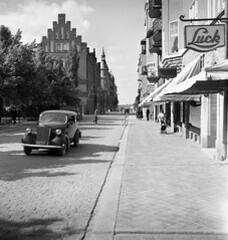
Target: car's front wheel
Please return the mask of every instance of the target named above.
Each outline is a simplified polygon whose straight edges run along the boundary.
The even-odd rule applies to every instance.
[[[78,130],[77,130],[74,136],[74,137],[73,141],[74,147],[77,147],[79,143],[79,141],[80,135]]]
[[[31,155],[32,149],[31,147],[24,147],[24,153],[27,155]]]
[[[65,140],[62,144],[61,149],[60,148],[58,152],[59,154],[59,155],[63,156],[63,154],[64,156],[67,151],[67,144]]]

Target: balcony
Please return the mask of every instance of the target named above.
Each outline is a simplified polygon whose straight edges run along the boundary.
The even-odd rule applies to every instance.
[[[154,42],[156,41],[153,40],[153,37],[149,38],[149,52],[152,53],[158,53],[156,54],[161,55],[161,41]]]
[[[162,43],[161,40],[161,38],[156,38],[153,36],[149,38],[149,48],[154,47],[161,47]]]
[[[160,78],[157,76],[148,76],[147,78],[150,83],[157,83],[158,82]]]
[[[153,22],[153,26],[150,27],[147,31],[146,38],[149,38],[153,36],[156,37],[157,34],[160,36],[157,36],[157,38],[161,38],[157,40],[154,41],[160,41],[161,39],[162,25],[162,21],[161,16],[160,18],[156,18]]]
[[[149,49],[150,53],[158,53],[156,54],[161,55],[161,47],[159,47],[151,46]]]
[[[160,17],[161,18],[156,18],[153,22],[153,30],[154,34],[157,32],[161,32],[162,28],[162,18]]]
[[[157,20],[156,18],[153,24],[153,34],[150,38],[149,36],[149,52],[152,53],[157,53],[159,56],[161,53],[162,37],[162,23],[161,18],[158,18]]]
[[[159,18],[161,15],[161,0],[149,0],[149,17],[152,18]]]
[[[168,79],[171,78],[175,78],[177,75],[177,68],[175,67],[171,67],[169,68],[158,68],[158,74],[160,78],[164,78]]]
[[[147,30],[146,38],[148,38],[152,36],[154,32],[154,30],[153,26],[151,27]]]

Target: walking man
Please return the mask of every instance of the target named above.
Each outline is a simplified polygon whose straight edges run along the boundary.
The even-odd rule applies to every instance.
[[[98,116],[97,107],[94,112],[94,118],[93,122],[96,124],[97,124],[98,118],[97,114]]]

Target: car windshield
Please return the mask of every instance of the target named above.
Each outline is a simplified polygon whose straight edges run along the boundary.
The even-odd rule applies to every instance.
[[[66,114],[62,113],[44,113],[46,114],[42,114],[40,118],[40,122],[45,123],[52,123],[50,122],[54,123],[52,122],[57,123],[65,123],[67,122],[67,118]]]

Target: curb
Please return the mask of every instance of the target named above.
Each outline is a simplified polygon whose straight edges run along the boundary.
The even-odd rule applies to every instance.
[[[115,233],[116,219],[118,210],[119,202],[119,198],[121,190],[123,172],[124,168],[125,155],[128,136],[129,129],[129,125],[127,125],[123,134],[122,139],[119,140],[120,147],[118,152],[116,155],[105,184],[104,188],[102,192],[96,209],[93,218],[91,226],[90,225],[88,229],[84,239],[87,240],[112,240]]]

